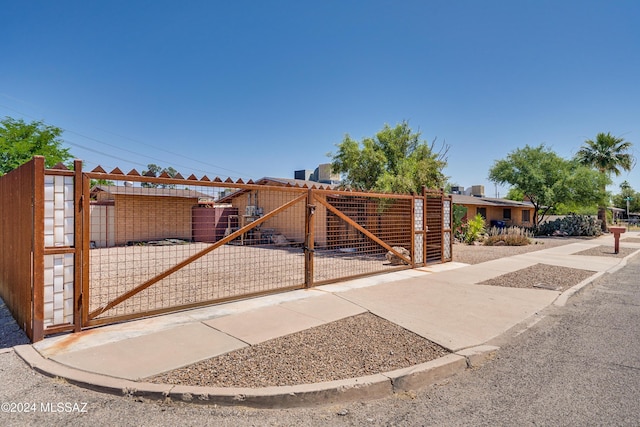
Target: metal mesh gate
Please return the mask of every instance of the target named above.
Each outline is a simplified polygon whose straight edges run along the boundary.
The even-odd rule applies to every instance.
[[[62,165],[46,170],[41,156],[13,173],[0,178],[3,201],[0,217],[13,226],[3,228],[4,243],[0,250],[28,253],[27,258],[4,256],[0,291],[13,314],[21,319],[34,342],[47,335],[224,301],[306,287],[357,277],[450,260],[451,201],[438,190],[418,196],[342,191],[315,183],[299,186],[288,183],[250,182],[166,175],[144,177],[134,170],[126,174],[117,168],[108,173],[99,166],[91,172],[82,171],[82,161],[75,161],[73,172]],[[18,198],[19,216],[8,207],[17,192],[32,195]],[[31,232],[29,242],[14,249],[12,241]],[[25,188],[17,186],[15,180],[24,180]],[[11,286],[16,298],[6,290]]]
[[[107,173],[100,168],[83,175],[84,213],[84,265],[89,266],[83,270],[83,325],[90,326],[263,294],[303,288],[350,278],[409,268],[442,259],[442,238],[435,235],[443,230],[443,208],[441,191],[425,196],[360,193],[322,188],[259,183],[191,177],[145,177],[133,171],[126,175],[118,170]],[[89,186],[91,178],[108,184]],[[438,254],[431,250],[437,244]]]
[[[316,213],[314,233],[314,283],[319,284],[346,278],[380,273],[399,268],[408,268],[412,263],[410,254],[412,246],[412,197],[397,198],[329,193],[320,191],[315,198]],[[385,255],[390,251],[398,251],[401,256],[404,252],[393,248],[403,248],[407,251],[403,259],[397,256],[390,261]]]
[[[113,185],[92,187],[92,197],[96,203],[111,202],[112,208],[105,214],[89,218],[89,229],[93,230],[89,254],[87,324],[98,324],[256,295],[304,287],[304,251],[306,191],[259,188],[236,189],[228,203],[213,201],[225,199],[219,195],[225,190],[218,185],[191,185],[187,188],[165,187],[136,187],[116,180]]]

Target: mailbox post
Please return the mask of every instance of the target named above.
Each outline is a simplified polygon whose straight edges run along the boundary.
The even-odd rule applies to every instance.
[[[609,227],[609,229],[614,235],[614,250],[615,254],[619,254],[619,245],[620,235],[626,231],[626,227],[615,226],[611,226],[613,227]]]

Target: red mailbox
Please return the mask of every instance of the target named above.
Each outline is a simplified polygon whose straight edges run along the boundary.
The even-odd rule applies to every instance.
[[[612,226],[608,229],[613,233],[614,237],[614,248],[615,254],[619,254],[619,245],[620,235],[626,231],[625,227],[616,226]]]

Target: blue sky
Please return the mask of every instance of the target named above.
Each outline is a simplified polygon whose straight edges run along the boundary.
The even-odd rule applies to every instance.
[[[373,135],[385,125],[406,121],[427,140],[450,145],[446,172],[452,183],[465,186],[484,184],[487,195],[495,196],[496,188],[486,179],[492,164],[516,148],[544,143],[563,157],[572,157],[585,140],[606,131],[635,143],[635,155],[640,153],[640,1],[615,1],[517,1],[298,0],[248,1],[18,1],[0,0],[4,17],[0,32],[3,47],[0,62],[0,116],[38,120],[66,129],[63,136],[74,155],[86,162],[85,168],[102,167],[141,170],[149,163],[175,167],[180,173],[239,178],[292,177],[295,169],[312,169],[331,160],[327,156],[347,134],[358,140]],[[615,179],[614,193],[625,178],[640,191],[638,168]],[[497,188],[502,197],[507,188]]]

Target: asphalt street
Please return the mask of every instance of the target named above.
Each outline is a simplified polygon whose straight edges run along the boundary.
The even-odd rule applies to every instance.
[[[532,319],[528,328],[517,327],[494,342],[501,347],[495,358],[479,368],[469,370],[417,392],[400,394],[385,399],[326,407],[283,410],[261,410],[238,407],[218,407],[194,404],[149,401],[139,398],[109,395],[82,389],[59,380],[45,377],[29,369],[9,348],[25,338],[5,314],[1,316],[0,352],[0,423],[5,426],[14,425],[216,425],[226,426],[251,425],[318,426],[322,425],[447,426],[470,425],[552,425],[575,426],[604,425],[628,426],[640,424],[640,300],[640,256],[636,256],[623,268],[613,274],[606,274],[571,298],[565,307],[551,306]]]

